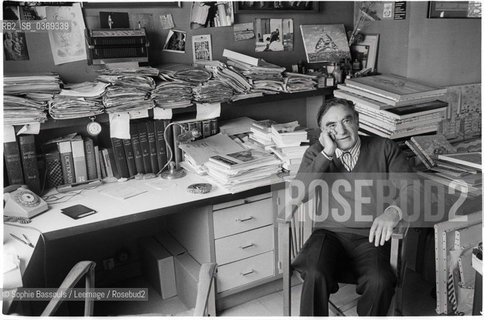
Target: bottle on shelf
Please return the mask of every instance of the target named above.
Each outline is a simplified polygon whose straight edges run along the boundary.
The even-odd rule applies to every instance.
[[[343,82],[343,73],[341,68],[339,64],[340,63],[335,63],[334,66],[333,75],[337,84],[339,84]]]

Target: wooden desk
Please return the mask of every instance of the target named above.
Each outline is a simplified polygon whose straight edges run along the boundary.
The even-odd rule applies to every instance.
[[[160,232],[158,225],[165,223],[167,217],[172,216],[170,221],[180,221],[175,217],[184,216],[188,212],[206,212],[215,205],[256,197],[261,194],[271,194],[271,185],[266,185],[234,194],[230,193],[222,187],[215,185],[211,192],[203,195],[188,193],[187,188],[190,184],[208,182],[206,178],[189,173],[186,177],[178,180],[166,181],[159,178],[147,180],[130,180],[126,182],[119,182],[103,185],[91,190],[84,190],[66,202],[50,205],[48,211],[33,218],[31,223],[26,226],[39,230],[45,238],[45,251],[41,250],[45,255],[45,270],[40,273],[39,261],[28,265],[29,258],[23,259],[27,264],[24,270],[24,287],[56,287],[61,279],[76,262],[82,260],[93,260],[98,262],[97,272],[101,274],[96,278],[103,281],[103,259],[111,255],[109,250],[116,246],[122,246],[123,235],[134,236],[137,232],[142,236],[149,236],[151,232]],[[95,214],[76,220],[61,213],[61,209],[76,204],[82,204],[98,211]],[[147,191],[134,197],[122,200],[105,194],[102,191],[123,186]],[[200,242],[196,235],[205,233],[204,228],[199,228],[198,233],[187,235],[195,242]],[[206,259],[197,259],[199,263],[212,261],[216,262],[215,256],[211,256]],[[7,234],[17,227],[5,226]],[[131,270],[122,270],[130,275]],[[40,280],[45,275],[45,282]],[[210,246],[209,241],[203,244]],[[13,243],[17,247],[22,244]],[[282,182],[281,178],[274,181]],[[131,229],[137,229],[132,234]],[[5,245],[13,242],[9,241]]]

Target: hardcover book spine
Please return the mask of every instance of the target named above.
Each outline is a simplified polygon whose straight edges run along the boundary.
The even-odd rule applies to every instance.
[[[87,174],[88,180],[92,180],[97,178],[96,162],[96,158],[94,148],[94,144],[92,139],[90,138],[85,138],[84,141],[84,145],[86,160],[87,170]]]
[[[415,146],[415,147],[419,149],[419,150],[425,157],[432,167],[435,166],[435,162],[425,150],[414,138],[415,137],[411,137],[411,140]]]
[[[202,123],[202,134],[203,138],[207,138],[207,137],[211,136],[211,121],[209,120],[203,120]]]
[[[37,156],[35,146],[35,139],[33,135],[20,135],[19,138],[20,151],[22,162],[24,177],[24,181],[32,191],[36,193],[40,193],[40,179],[37,161]]]
[[[153,121],[146,121],[145,125],[146,125],[147,136],[148,140],[149,148],[150,160],[152,172],[156,174],[159,170],[159,167],[157,157],[156,141]]]
[[[46,169],[47,173],[46,172],[47,178],[47,188],[53,188],[60,185],[64,184],[62,168],[60,157],[60,153],[57,151],[52,151],[54,152],[49,152],[45,154]]]
[[[73,161],[72,151],[70,141],[62,141],[58,143],[58,150],[60,154],[64,181],[65,184],[71,184],[75,182],[74,168]]]
[[[107,152],[108,158],[109,163],[110,163],[113,174],[113,176],[117,178],[121,178],[121,176],[119,173],[116,162],[113,148],[111,147],[112,148],[107,148]]]
[[[10,185],[17,184],[24,184],[24,181],[22,169],[22,165],[19,147],[17,141],[8,142],[4,143],[4,154],[6,170],[7,170],[8,180]]]
[[[145,173],[149,173],[153,172],[152,169],[151,164],[150,149],[148,139],[148,135],[145,124],[143,123],[138,123],[137,125],[142,155],[144,168],[145,168]]]
[[[143,157],[142,151],[139,138],[139,134],[137,130],[136,124],[132,123],[130,127],[131,144],[132,146],[134,157],[136,169],[137,173],[146,173],[144,166]]]
[[[71,143],[73,162],[74,166],[75,178],[75,182],[83,182],[87,181],[87,172],[86,159],[84,149],[84,140],[72,140]]]
[[[111,138],[113,154],[114,154],[114,158],[119,177],[116,175],[114,175],[118,178],[126,178],[130,177],[129,171],[127,163],[126,156],[124,148],[122,139],[115,138]]]
[[[107,170],[106,159],[105,153],[107,153],[107,151],[106,149],[103,149],[99,150],[101,168],[101,177],[104,178],[109,177]],[[112,174],[112,170],[111,172],[111,176],[113,176]]]
[[[129,173],[130,176],[133,176],[137,174],[137,172],[134,154],[131,139],[123,139],[124,150]]]
[[[100,156],[99,148],[98,146],[94,146],[94,150],[96,165],[96,175],[97,179],[101,179],[103,178],[102,174],[101,165],[102,164]]]
[[[211,135],[214,135],[218,133],[219,131],[218,119],[216,118],[210,120]]]
[[[153,123],[155,136],[155,140],[157,155],[158,167],[159,167],[158,171],[162,169],[165,165],[167,161],[167,156],[166,145],[164,135],[165,126],[169,124],[169,120],[154,120]]]

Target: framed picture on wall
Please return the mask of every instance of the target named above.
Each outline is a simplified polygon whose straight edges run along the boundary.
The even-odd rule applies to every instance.
[[[375,71],[376,65],[376,61],[378,48],[379,36],[378,34],[369,34],[365,36],[363,41],[354,44],[350,47],[351,55],[353,61],[357,60],[361,65],[361,69],[370,68],[372,72]]]
[[[428,8],[428,18],[482,18],[482,1],[429,1]]]
[[[320,25],[300,25],[301,33],[302,38],[307,60],[308,63],[331,62],[338,62],[343,59],[350,58],[350,52],[348,44],[348,40],[346,34],[344,24],[322,24]]]
[[[260,12],[277,11],[280,13],[285,12],[319,12],[319,3],[316,1],[238,1],[234,2],[235,6],[235,13],[256,13]]]

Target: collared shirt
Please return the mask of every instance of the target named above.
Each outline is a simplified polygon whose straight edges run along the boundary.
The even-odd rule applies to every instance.
[[[335,154],[337,158],[341,160],[345,167],[348,171],[352,171],[356,164],[360,153],[361,143],[359,136],[356,143],[351,149],[344,151],[338,148],[335,150]]]

